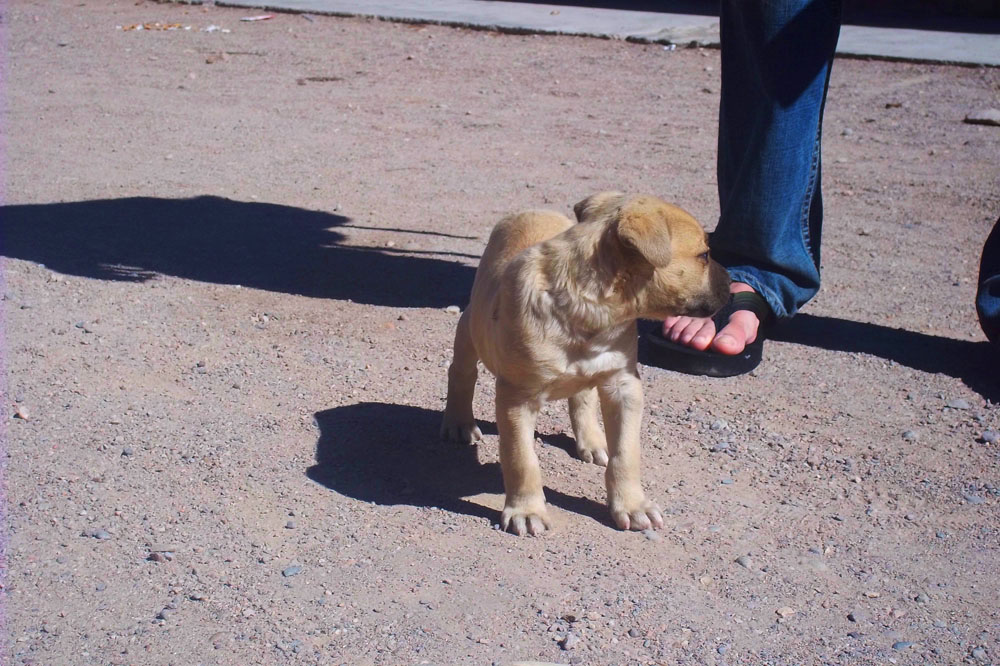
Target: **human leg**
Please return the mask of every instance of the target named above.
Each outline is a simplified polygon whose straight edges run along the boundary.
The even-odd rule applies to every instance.
[[[763,3],[724,0],[722,7],[722,95],[720,107],[718,170],[721,216],[711,242],[713,256],[730,270],[734,292],[751,290],[761,295],[775,317],[790,317],[818,291],[822,210],[820,191],[820,138],[829,74],[839,32],[840,0],[791,0]],[[760,320],[753,311],[737,310],[717,336],[712,319],[670,318],[665,323],[662,337],[699,350],[709,349],[725,354],[736,354],[756,338]]]
[[[984,246],[981,260],[976,303],[978,316],[983,330],[989,340],[1000,349],[1000,220],[999,218]]]

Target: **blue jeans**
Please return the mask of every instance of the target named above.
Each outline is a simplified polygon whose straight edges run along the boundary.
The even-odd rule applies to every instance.
[[[718,179],[721,215],[711,241],[713,256],[728,269],[733,280],[747,283],[765,299],[777,317],[789,317],[817,293],[820,283],[820,249],[822,218],[820,145],[823,114],[830,71],[840,29],[841,4],[839,0],[723,0],[721,15],[722,77],[718,148]]]
[[[976,305],[979,318],[983,331],[991,342],[1000,347],[1000,219],[998,219],[984,246],[981,259]]]

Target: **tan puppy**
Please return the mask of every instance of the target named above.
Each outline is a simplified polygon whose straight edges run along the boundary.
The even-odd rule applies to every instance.
[[[503,218],[494,228],[476,274],[469,304],[458,324],[442,429],[443,438],[468,444],[482,437],[471,410],[479,360],[496,376],[496,412],[501,464],[506,497],[500,524],[518,534],[539,534],[550,528],[538,460],[533,447],[536,416],[543,401],[567,398],[579,457],[606,467],[607,504],[619,528],[640,530],[664,524],[658,506],[645,498],[640,482],[639,435],[643,396],[637,369],[637,318],[662,319],[670,315],[710,316],[729,300],[727,271],[709,258],[706,234],[696,220],[684,210],[650,196],[629,197],[613,191],[589,196],[574,207],[579,224],[554,211],[529,211]],[[599,403],[607,437],[597,422]]]

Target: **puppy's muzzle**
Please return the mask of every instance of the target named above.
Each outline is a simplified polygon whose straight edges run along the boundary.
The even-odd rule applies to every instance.
[[[712,316],[730,300],[730,277],[726,269],[716,262],[711,260],[709,268],[708,290],[699,298],[692,299],[683,315],[700,318]]]

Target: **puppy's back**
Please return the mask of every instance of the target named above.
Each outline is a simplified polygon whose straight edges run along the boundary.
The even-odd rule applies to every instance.
[[[474,294],[477,286],[485,281],[497,283],[505,265],[526,248],[554,237],[573,226],[573,222],[567,217],[557,212],[544,210],[530,210],[506,216],[494,227],[479,265],[473,290]]]

